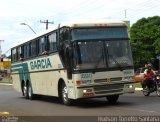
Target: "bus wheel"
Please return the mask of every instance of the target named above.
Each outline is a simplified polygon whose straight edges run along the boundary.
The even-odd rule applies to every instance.
[[[113,104],[117,103],[117,101],[119,97],[119,95],[110,95],[112,96],[108,96],[106,97],[109,103]]]
[[[71,99],[68,98],[68,94],[67,87],[64,82],[62,85],[61,94],[61,98],[64,104],[69,106],[70,104],[71,106]]]
[[[28,86],[28,98],[31,100],[35,99],[34,98],[34,96],[32,88],[30,84]]]
[[[26,99],[30,98],[28,96],[28,89],[26,85],[23,85],[23,94]]]

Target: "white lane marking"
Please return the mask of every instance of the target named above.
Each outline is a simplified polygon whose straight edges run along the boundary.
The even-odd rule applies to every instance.
[[[12,84],[0,83],[0,85],[14,85]]]

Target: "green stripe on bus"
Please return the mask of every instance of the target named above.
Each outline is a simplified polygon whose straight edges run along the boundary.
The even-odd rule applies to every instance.
[[[29,80],[30,82],[31,78],[30,78],[30,74],[29,73],[26,73],[26,72],[29,72],[28,64],[27,63],[23,63],[23,64],[12,65],[12,70],[11,70],[12,72],[17,72],[18,71],[19,74],[19,77],[21,82],[22,80]],[[25,72],[25,73],[24,73]]]

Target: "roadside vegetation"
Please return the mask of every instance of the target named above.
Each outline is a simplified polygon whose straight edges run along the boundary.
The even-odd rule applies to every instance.
[[[130,29],[131,44],[132,48],[133,57],[135,68],[142,66],[145,64],[149,63],[149,62],[153,64],[154,68],[158,69],[158,59],[155,57],[158,55],[160,55],[160,16],[152,16],[154,17],[142,18],[139,20],[134,24],[132,26]]]
[[[12,84],[12,81],[10,80],[2,80],[1,79],[0,84],[2,83],[5,84],[3,83],[8,84]]]
[[[138,88],[142,88],[141,83],[135,83],[135,87]]]

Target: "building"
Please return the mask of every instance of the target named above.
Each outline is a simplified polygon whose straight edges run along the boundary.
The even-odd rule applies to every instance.
[[[11,59],[5,58],[3,59],[1,59],[0,64],[0,75],[4,78],[10,78],[11,72]]]

